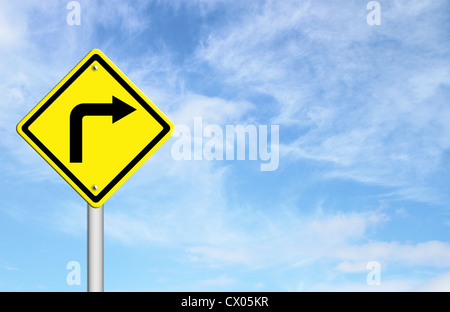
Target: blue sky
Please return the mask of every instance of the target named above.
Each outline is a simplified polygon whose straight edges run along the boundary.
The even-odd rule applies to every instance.
[[[171,149],[177,138],[170,138],[105,204],[105,291],[401,291],[450,290],[450,212],[449,207],[450,113],[449,2],[443,1],[381,1],[381,25],[367,25],[367,1],[236,1],[207,0],[172,1],[81,1],[81,26],[67,25],[67,1],[0,1],[0,161],[0,291],[86,291],[86,203],[15,131],[16,124],[93,48],[101,49],[176,125],[192,125],[195,117],[201,117],[204,125],[279,125],[279,168],[274,171],[260,171],[260,160],[187,161],[173,159]],[[371,286],[366,283],[368,261],[378,261],[381,266],[381,285]],[[67,286],[67,262],[78,261],[81,265],[81,285]]]

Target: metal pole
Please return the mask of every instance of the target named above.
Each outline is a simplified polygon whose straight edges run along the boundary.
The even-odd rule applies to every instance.
[[[104,271],[103,267],[104,261],[104,206],[97,208],[93,208],[88,203],[88,292],[104,292]]]

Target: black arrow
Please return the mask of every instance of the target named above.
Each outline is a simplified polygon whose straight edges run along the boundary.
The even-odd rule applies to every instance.
[[[125,117],[134,111],[136,109],[117,98],[113,96],[112,99],[112,103],[85,103],[79,104],[72,109],[70,116],[70,163],[82,163],[82,121],[85,116],[112,116],[112,123],[114,123]]]

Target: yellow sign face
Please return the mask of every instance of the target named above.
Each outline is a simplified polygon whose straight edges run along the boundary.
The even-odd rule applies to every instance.
[[[100,207],[172,134],[174,127],[172,123],[124,74],[99,50],[94,49],[17,125],[17,131],[77,192],[93,207]]]

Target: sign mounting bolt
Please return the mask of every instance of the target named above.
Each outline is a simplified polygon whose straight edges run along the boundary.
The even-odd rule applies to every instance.
[[[96,66],[95,64],[93,67],[94,70],[97,70],[98,68],[97,64]]]
[[[97,184],[96,186],[95,184],[93,187],[93,190],[97,190],[98,188]]]

